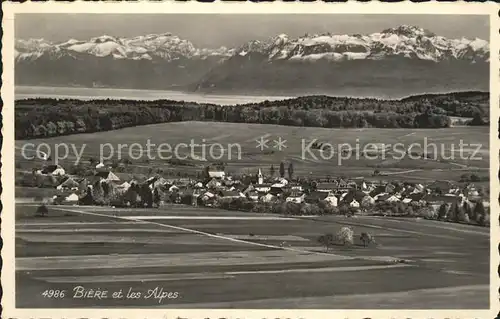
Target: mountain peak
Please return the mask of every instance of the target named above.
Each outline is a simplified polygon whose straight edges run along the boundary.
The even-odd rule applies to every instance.
[[[395,34],[401,36],[405,36],[411,38],[419,36],[423,36],[432,37],[436,35],[430,31],[420,27],[412,25],[400,25],[400,26],[393,28],[389,28],[382,31],[382,33],[387,34]]]
[[[90,42],[95,43],[115,42],[118,40],[115,37],[107,35],[101,35],[103,36],[95,37],[90,39]]]

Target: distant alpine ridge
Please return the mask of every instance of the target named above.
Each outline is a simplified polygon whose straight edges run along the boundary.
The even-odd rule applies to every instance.
[[[191,42],[169,33],[148,35],[130,38],[119,38],[106,35],[83,41],[72,39],[62,43],[52,43],[41,39],[15,40],[16,85],[107,87],[146,89],[170,89],[175,88],[206,93],[282,93],[372,95],[408,94],[460,90],[489,90],[489,42],[481,39],[449,39],[415,26],[404,25],[372,34],[336,35],[332,34],[306,35],[296,38],[281,34],[262,41],[254,40],[235,48],[197,48]]]
[[[16,68],[16,84],[29,85],[105,87],[138,88],[142,89],[155,88],[163,89],[173,86],[179,86],[196,81],[219,62],[231,56],[232,52],[224,47],[216,50],[195,48],[192,43],[169,33],[127,38],[119,38],[105,35],[85,41],[71,39],[62,43],[53,43],[40,39],[16,40],[15,50]]]

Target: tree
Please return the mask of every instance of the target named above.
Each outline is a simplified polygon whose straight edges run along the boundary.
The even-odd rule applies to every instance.
[[[483,186],[479,186],[477,189],[478,193],[480,196],[484,196],[489,195],[489,192],[486,192],[485,187]]]
[[[145,207],[151,208],[153,204],[153,194],[148,184],[142,184],[139,189],[139,194],[141,198],[141,207],[147,206]]]
[[[477,111],[473,114],[473,118],[470,122],[469,125],[474,126],[478,126],[485,125],[489,124],[488,121],[484,120],[481,113],[478,111]]]
[[[391,206],[391,211],[394,216],[398,216],[400,213],[400,209],[399,205],[396,204],[398,203],[393,203],[392,208]]]
[[[131,207],[133,207],[137,206],[138,198],[138,187],[134,182],[128,190],[127,190],[125,194],[125,198],[126,202],[128,202]]]
[[[466,214],[469,219],[472,217],[473,213],[473,211],[469,202],[465,201],[464,200],[462,208],[464,212],[465,216]]]
[[[292,202],[285,202],[282,208],[284,209],[283,214],[296,215],[300,215],[301,211],[301,207],[302,208],[300,204]]]
[[[468,224],[469,222],[470,224],[470,218],[468,214],[466,213],[464,213],[462,217],[463,218],[462,221]]]
[[[354,242],[353,237],[354,233],[352,229],[349,227],[342,227],[336,235],[336,240],[343,245],[350,244],[351,246]]]
[[[35,216],[40,217],[46,217],[44,216],[48,215],[48,209],[45,204],[39,205],[36,211]]]
[[[290,162],[288,168],[288,175],[290,180],[294,179],[293,178],[294,169],[293,167],[293,163]]]
[[[342,215],[347,215],[349,212],[349,206],[345,205],[341,205],[339,208],[339,213]]]
[[[271,165],[269,172],[269,173],[272,179],[274,177],[275,171],[274,165]]]
[[[485,223],[486,218],[485,217],[486,213],[484,205],[482,202],[483,201],[478,201],[474,209],[474,214],[476,222],[480,225],[484,225]]]
[[[467,215],[463,209],[458,209],[458,210],[455,216],[455,222],[464,222],[468,223],[469,219],[468,215]]]
[[[339,213],[337,207],[332,206],[330,203],[324,200],[320,200],[317,205],[318,209],[318,214],[326,214],[331,215]]]
[[[154,204],[158,207],[160,206],[160,202],[161,200],[159,192],[157,187],[155,187],[153,193],[153,200]]]
[[[418,212],[419,215],[422,216],[427,219],[431,219],[433,220],[437,218],[437,213],[435,209],[431,205],[428,205],[421,207]]]
[[[325,246],[325,250],[328,251],[331,245],[332,246],[334,244],[335,240],[334,236],[331,234],[327,234],[320,236],[317,240],[318,243],[324,246]]]
[[[281,177],[283,178],[285,175],[285,166],[283,162],[282,163],[281,161],[279,170],[280,176]]]
[[[475,210],[474,210],[469,202],[465,201],[463,205],[464,211],[468,216],[470,220],[476,220]]]
[[[375,243],[375,239],[371,234],[364,232],[363,232],[360,237],[360,239],[363,243],[364,247],[368,246],[371,243]]]
[[[92,189],[89,185],[86,190],[85,194],[81,199],[80,197],[79,204],[82,205],[93,205],[94,203],[93,195],[92,194]]]
[[[100,205],[104,205],[104,192],[103,190],[101,181],[97,181],[93,186],[92,191],[92,197],[94,201],[94,204]]]
[[[204,179],[208,179],[209,177],[209,172],[210,168],[209,166],[205,166],[202,172],[202,175]]]
[[[409,216],[413,216],[415,214],[413,209],[412,206],[408,206],[406,209],[406,214]]]
[[[448,207],[446,203],[444,203],[439,207],[438,214],[437,218],[441,220],[445,219],[447,215],[448,209]]]
[[[464,214],[463,205],[459,204],[461,203],[454,202],[456,203],[453,203],[448,212],[449,212],[448,216],[448,219],[454,222],[458,222],[464,219]]]
[[[103,196],[104,198],[108,197],[111,191],[111,185],[106,182],[105,182],[101,184],[103,192]]]

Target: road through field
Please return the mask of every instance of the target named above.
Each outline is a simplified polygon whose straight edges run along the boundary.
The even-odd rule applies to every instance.
[[[100,307],[123,306],[148,307],[240,307],[259,308],[288,306],[300,308],[368,308],[378,301],[381,308],[419,308],[426,299],[425,290],[434,296],[431,308],[488,308],[489,258],[488,237],[478,227],[462,232],[463,226],[447,225],[443,230],[425,222],[402,222],[363,218],[349,219],[333,216],[314,219],[302,219],[174,205],[156,209],[117,209],[96,207],[50,206],[48,218],[33,218],[34,205],[18,204],[16,208],[16,290],[18,307]],[[357,241],[353,247],[334,247],[329,253],[316,243],[317,236],[329,232],[334,233],[348,222],[357,234],[366,230],[376,236],[379,246],[363,248]],[[153,298],[89,300],[74,297],[73,289],[80,285],[87,289],[132,290],[145,296],[156,288],[179,293],[177,298],[157,300]],[[49,288],[67,290],[67,297],[62,299],[46,299],[42,292]],[[455,294],[458,298],[448,298],[446,293],[433,293],[441,290]],[[407,259],[408,263],[394,263],[394,258]],[[468,298],[466,304],[459,300]]]

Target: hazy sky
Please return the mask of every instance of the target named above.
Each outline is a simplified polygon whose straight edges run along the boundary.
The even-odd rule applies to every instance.
[[[204,47],[237,46],[254,39],[263,39],[283,32],[293,37],[309,34],[329,32],[336,34],[372,33],[403,24],[420,26],[445,37],[458,38],[465,37],[472,38],[477,37],[489,40],[489,16],[453,15],[339,15],[332,14],[310,15],[303,14],[271,15],[240,15],[200,14],[196,15],[140,14],[19,14],[15,16],[16,38],[43,38],[50,41],[65,41],[71,38],[84,40],[105,34],[114,36],[127,37],[156,33],[170,32],[184,39],[190,40],[195,46]]]

